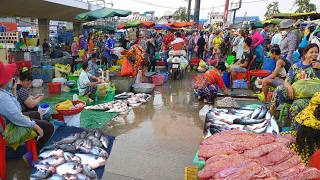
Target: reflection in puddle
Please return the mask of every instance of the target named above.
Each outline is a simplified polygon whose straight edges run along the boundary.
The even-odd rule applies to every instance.
[[[154,96],[153,104],[154,108],[158,108],[163,106],[163,102],[162,95],[161,93],[155,93]]]
[[[123,115],[118,115],[118,116],[114,118],[114,122],[115,121],[119,123],[119,125],[123,125],[127,123],[132,124],[134,123],[135,115],[133,110],[131,110],[127,113],[129,114]]]

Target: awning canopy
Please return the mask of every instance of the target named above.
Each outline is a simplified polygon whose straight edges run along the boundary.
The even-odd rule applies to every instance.
[[[138,27],[151,28],[155,26],[155,23],[154,22],[144,21],[134,20],[136,21],[132,21],[127,23],[119,24],[121,25],[117,26],[117,29],[121,29],[128,28]]]
[[[262,25],[260,21],[256,21],[254,22],[249,23],[251,24],[247,24],[243,27],[246,29],[250,29],[248,28],[250,27],[252,23],[257,27],[255,28],[262,28],[263,27],[263,23]]]
[[[173,28],[171,26],[167,26],[163,24],[158,24],[153,27],[153,28],[158,30],[171,29]]]
[[[281,13],[275,14],[271,17],[273,18],[286,19],[304,19],[306,20],[309,16],[311,20],[319,19],[320,18],[320,14],[316,12],[307,12],[305,13]]]
[[[96,25],[86,25],[82,27],[85,29],[93,29],[105,31],[115,31],[115,28],[111,26]]]
[[[277,25],[280,24],[281,20],[282,19],[268,19],[270,20],[261,21],[262,24],[267,24],[265,23],[269,24],[273,24]]]
[[[174,28],[180,28],[192,26],[196,24],[196,22],[175,22],[171,23],[165,24],[167,26],[172,26]]]
[[[102,8],[100,9],[84,13],[78,14],[75,18],[75,20],[82,21],[94,21],[94,20],[106,18],[118,16],[116,17],[126,17],[133,13],[131,12],[133,11],[123,10],[107,8]]]

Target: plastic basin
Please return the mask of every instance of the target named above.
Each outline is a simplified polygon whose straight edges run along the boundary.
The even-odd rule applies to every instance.
[[[135,83],[137,84],[133,84],[132,86],[135,93],[150,93],[152,92],[155,85],[150,83]]]
[[[53,83],[48,83],[48,87],[49,93],[53,94],[60,93],[61,93],[61,89],[62,83],[60,82],[51,82]]]
[[[264,77],[268,76],[271,72],[268,70],[251,70],[250,73],[252,76],[259,77]]]

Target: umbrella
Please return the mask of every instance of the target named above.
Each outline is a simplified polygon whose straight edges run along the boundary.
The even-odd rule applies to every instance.
[[[177,28],[187,27],[192,26],[196,24],[196,22],[175,22],[171,23],[165,24],[167,26],[171,26]]]
[[[171,26],[167,26],[162,24],[158,24],[156,25],[152,28],[160,30],[167,29],[172,29],[172,27]]]
[[[132,12],[132,11],[123,10],[107,8],[105,7],[100,9],[88,12],[79,14],[75,17],[75,20],[82,21],[92,21],[103,18],[116,17],[114,16],[122,17],[126,17],[133,13]]]
[[[119,25],[118,24],[117,29],[124,29],[126,27],[126,23],[123,23]]]
[[[125,28],[140,27],[150,28],[156,25],[155,24],[154,22],[144,21],[134,20],[136,21],[132,21],[124,25],[126,26],[122,28]]]

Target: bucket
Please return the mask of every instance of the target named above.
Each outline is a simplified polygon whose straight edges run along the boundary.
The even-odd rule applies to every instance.
[[[74,115],[68,116],[64,116],[64,122],[69,126],[81,127],[80,126],[80,122],[81,112],[79,113]]]
[[[262,69],[263,70],[268,70],[272,73],[274,70],[276,66],[276,61],[271,58],[264,58]]]
[[[234,64],[234,58],[236,57],[232,56],[228,56],[227,59],[227,64],[230,65]]]
[[[227,87],[231,86],[230,85],[230,73],[226,72],[228,73],[224,73],[222,77],[225,85]]]
[[[60,82],[51,82],[53,83],[48,83],[48,87],[49,93],[53,94],[60,93],[61,93],[61,89],[62,83]]]

